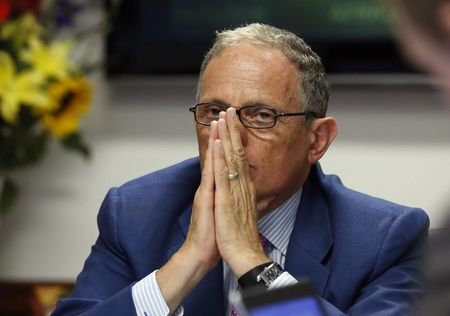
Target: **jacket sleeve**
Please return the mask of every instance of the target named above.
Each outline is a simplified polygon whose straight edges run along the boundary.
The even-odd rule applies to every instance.
[[[134,305],[132,297],[132,287],[135,282],[132,271],[126,256],[120,244],[119,239],[118,223],[120,222],[120,199],[117,189],[112,189],[107,195],[102,205],[97,219],[99,230],[99,236],[77,279],[75,288],[70,297],[60,301],[52,315],[56,316],[63,315],[136,315],[136,311]]]
[[[366,282],[362,284],[354,303],[345,311],[341,311],[328,302],[322,299],[323,305],[330,316],[357,315],[379,315],[388,316],[411,315],[420,297],[423,293],[423,257],[428,233],[429,221],[427,215],[421,210],[416,209],[396,218],[391,224],[377,252],[377,258],[372,272]]]

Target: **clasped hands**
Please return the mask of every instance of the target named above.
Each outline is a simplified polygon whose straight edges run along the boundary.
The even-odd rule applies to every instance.
[[[218,121],[211,122],[208,147],[203,163],[201,182],[194,198],[190,229],[184,246],[199,260],[199,264],[207,266],[209,271],[221,258],[228,264],[235,275],[239,277],[257,265],[270,261],[261,245],[257,224],[258,217],[255,192],[239,129],[239,121],[235,109],[230,107],[226,112],[221,112]]]

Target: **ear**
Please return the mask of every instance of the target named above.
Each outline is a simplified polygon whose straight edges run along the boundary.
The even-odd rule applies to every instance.
[[[308,160],[310,164],[316,163],[325,153],[332,142],[335,138],[337,134],[338,130],[336,120],[332,117],[326,117],[324,118],[315,119],[310,123],[309,130],[309,139],[310,143],[308,155]]]

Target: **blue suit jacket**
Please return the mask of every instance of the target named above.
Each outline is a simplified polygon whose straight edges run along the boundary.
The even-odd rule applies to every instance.
[[[421,210],[398,205],[353,191],[343,186],[338,177],[323,174],[319,165],[314,165],[303,188],[302,197],[286,256],[285,269],[295,277],[307,276],[323,300],[330,315],[406,315],[415,297],[421,292],[420,271],[419,265],[428,228],[428,216]],[[200,180],[200,169],[198,157],[129,182],[121,187],[110,190],[102,205],[98,216],[99,236],[78,278],[72,296],[60,301],[53,315],[134,315],[135,311],[132,299],[131,288],[134,283],[160,267],[180,248],[188,231],[193,197]],[[182,303],[186,315],[224,315],[223,272],[221,263],[211,270]]]

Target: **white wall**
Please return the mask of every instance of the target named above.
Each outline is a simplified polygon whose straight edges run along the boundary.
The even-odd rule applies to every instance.
[[[85,132],[94,152],[93,160],[85,161],[55,145],[40,165],[20,172],[16,176],[22,190],[20,198],[14,210],[0,218],[0,279],[71,280],[77,275],[97,235],[96,216],[100,204],[109,187],[121,184],[127,180],[195,155],[197,151],[191,116],[187,109],[193,102],[195,79],[190,77],[177,77],[109,82],[97,77],[96,101],[91,114],[86,121]],[[428,86],[414,80],[405,86],[403,77],[388,84],[379,85],[392,77],[384,77],[361,84],[361,78],[334,78],[330,111],[340,122],[340,135],[322,162],[325,172],[339,174],[346,185],[362,191],[401,203],[424,208],[430,216],[434,227],[441,225],[450,192],[450,112]]]

